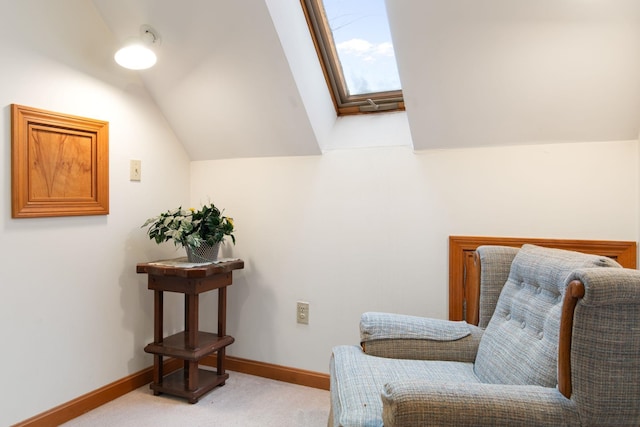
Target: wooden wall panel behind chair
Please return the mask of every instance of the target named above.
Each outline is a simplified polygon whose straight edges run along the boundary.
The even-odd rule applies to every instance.
[[[606,256],[614,259],[626,268],[636,268],[636,242],[632,241],[576,240],[529,238],[467,236],[449,236],[449,320],[465,320],[469,323],[478,324],[479,290],[479,272],[475,252],[476,248],[483,245],[491,245],[519,247],[526,243],[547,247],[578,251],[586,253]]]

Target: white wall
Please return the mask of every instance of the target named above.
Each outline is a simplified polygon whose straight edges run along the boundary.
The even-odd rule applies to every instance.
[[[146,276],[135,274],[135,263],[175,253],[170,247],[159,247],[148,240],[140,226],[146,218],[174,205],[188,201],[189,161],[182,147],[134,74],[112,65],[113,40],[90,3],[82,0],[59,0],[55,2],[1,0],[0,5],[0,56],[2,60],[0,87],[0,132],[1,148],[0,187],[2,195],[0,218],[1,265],[0,272],[0,334],[2,338],[3,396],[0,414],[0,425],[11,425],[150,366],[153,360],[141,350],[152,338],[152,299],[146,287]],[[108,121],[110,134],[110,215],[24,219],[11,219],[10,107],[11,103]],[[134,183],[128,180],[129,159],[142,159],[142,182]],[[181,312],[170,309],[168,328],[175,328]]]
[[[5,393],[0,418],[0,425],[11,425],[149,366],[153,361],[141,350],[152,338],[152,299],[144,275],[135,275],[135,263],[177,255],[170,244],[158,246],[147,240],[139,225],[148,217],[178,205],[214,201],[236,219],[238,245],[223,248],[223,255],[243,257],[247,268],[236,273],[229,295],[229,331],[237,340],[228,352],[239,357],[325,372],[332,345],[357,343],[357,320],[363,310],[383,310],[447,318],[447,235],[469,234],[638,240],[638,141],[413,152],[405,118],[396,114],[391,127],[372,117],[363,118],[372,134],[349,142],[351,147],[374,145],[385,135],[393,139],[395,147],[339,150],[353,126],[341,119],[321,143],[328,151],[322,156],[192,162],[135,75],[115,67],[111,57],[115,42],[89,1],[0,0],[0,55],[2,62],[0,86],[1,189],[4,201],[0,215],[1,266],[0,331],[4,344],[0,353]],[[10,218],[10,107],[11,103],[110,121],[110,215],[29,219]],[[167,296],[167,332],[181,328],[181,299]],[[295,324],[294,307],[297,299],[311,302],[310,326]],[[203,297],[203,327],[215,328],[215,295]],[[129,159],[142,159],[142,183],[128,181]]]
[[[404,147],[338,150],[314,157],[223,160],[192,163],[192,204],[211,199],[235,219],[237,246],[228,245],[224,253],[245,259],[245,269],[237,273],[228,299],[229,332],[237,338],[227,353],[235,356],[327,373],[331,347],[338,344],[358,344],[358,318],[362,311],[375,310],[448,318],[448,235],[528,236],[533,237],[638,240],[638,141],[600,143],[584,143],[414,152]],[[295,301],[310,301],[310,325],[295,324]],[[214,312],[202,323],[214,325],[215,300],[202,299],[201,307],[214,307]]]

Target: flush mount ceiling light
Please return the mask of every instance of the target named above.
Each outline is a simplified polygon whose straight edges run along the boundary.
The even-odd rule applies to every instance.
[[[126,42],[125,46],[120,49],[115,53],[114,58],[117,63],[123,67],[134,70],[140,70],[152,67],[156,62],[157,58],[153,48],[159,46],[161,41],[157,32],[151,27],[147,25],[143,25],[140,29],[140,37],[131,39]]]

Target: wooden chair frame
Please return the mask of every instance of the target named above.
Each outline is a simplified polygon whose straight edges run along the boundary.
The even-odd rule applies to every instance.
[[[572,250],[585,253],[601,255],[614,259],[625,268],[637,268],[636,241],[580,240],[508,237],[457,236],[449,236],[449,320],[465,320],[469,323],[477,325],[479,310],[479,270],[475,255],[476,248],[483,245],[491,245],[519,247],[527,243],[545,247]]]

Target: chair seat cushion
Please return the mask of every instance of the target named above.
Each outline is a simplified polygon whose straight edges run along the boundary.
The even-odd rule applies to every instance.
[[[365,354],[358,346],[339,346],[334,348],[331,360],[331,399],[334,427],[375,427],[382,427],[382,405],[381,394],[385,384],[397,380],[421,378],[427,378],[434,383],[440,382],[447,383],[457,383],[480,382],[473,372],[473,363],[413,360],[383,358]]]

